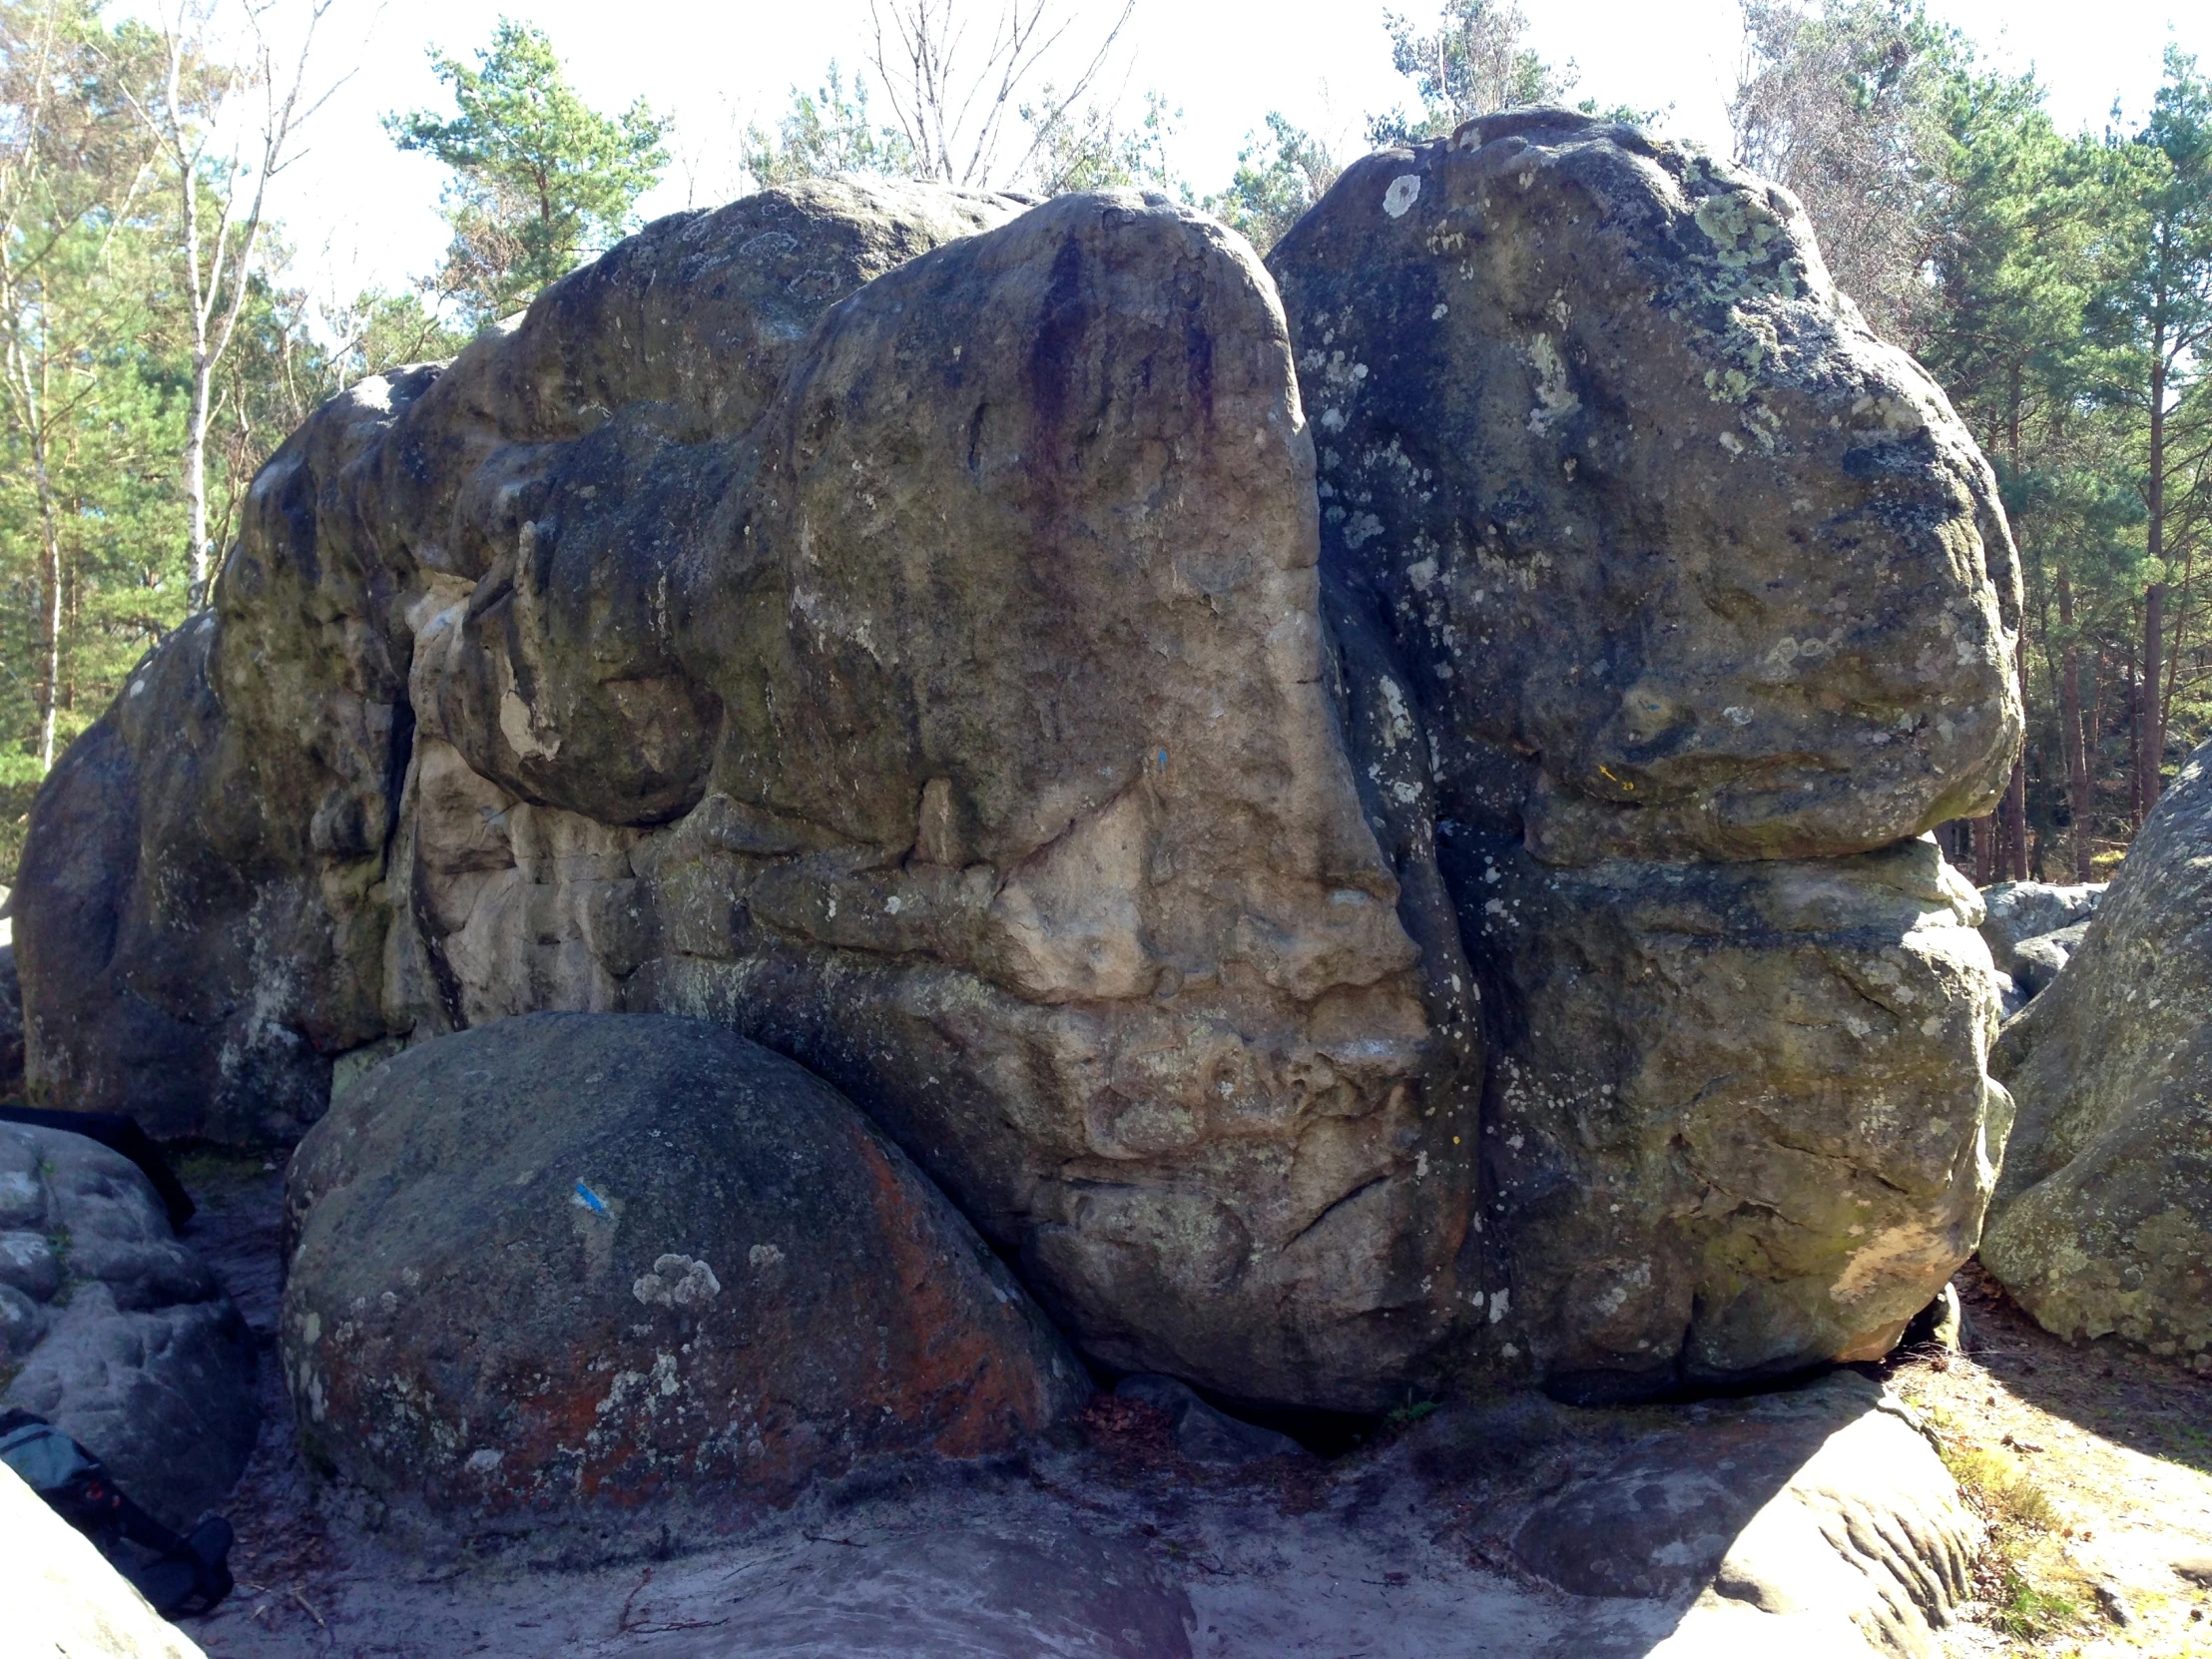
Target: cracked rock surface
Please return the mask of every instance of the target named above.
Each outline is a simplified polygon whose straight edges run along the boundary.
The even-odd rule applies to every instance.
[[[1980,1070],[1991,998],[1972,907],[1916,834],[1992,799],[2018,741],[2015,568],[1985,466],[1932,384],[1835,294],[1795,206],[1756,181],[1584,116],[1529,112],[1358,165],[1263,269],[1237,237],[1162,198],[1115,192],[1022,204],[919,187],[811,183],[650,226],[454,360],[370,379],[319,410],[261,473],[210,614],[161,647],[60,765],[32,817],[20,927],[32,1090],[88,1107],[129,1103],[157,1133],[284,1142],[394,1049],[541,1009],[680,1014],[727,1024],[827,1078],[938,1184],[1090,1360],[1190,1381],[1224,1399],[1377,1412],[1482,1376],[1602,1396],[1776,1373],[1879,1350],[1970,1249],[2003,1115]],[[645,1263],[673,1307],[698,1282]]]
[[[1459,1290],[1480,1355],[1573,1398],[1608,1398],[1882,1353],[1973,1247],[2009,1114],[1982,1067],[1999,1005],[1974,893],[1920,835],[1992,803],[2019,747],[2017,562],[1988,467],[1929,375],[1870,331],[1829,279],[1803,211],[1787,193],[1700,154],[1570,110],[1518,110],[1358,162],[1273,252],[1318,449],[1325,605],[1343,650],[1355,761],[1390,844],[1431,844],[1492,1039],[1482,1112],[1479,1271],[1463,1263]]]

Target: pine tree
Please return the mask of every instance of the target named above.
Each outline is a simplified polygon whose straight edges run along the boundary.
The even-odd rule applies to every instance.
[[[509,314],[630,229],[633,208],[667,165],[666,124],[640,100],[612,118],[593,110],[572,90],[550,40],[541,29],[503,18],[473,68],[450,56],[432,53],[432,68],[451,88],[458,113],[449,118],[426,110],[385,117],[385,128],[401,149],[429,153],[455,173],[442,204],[454,236],[438,285],[479,326]]]

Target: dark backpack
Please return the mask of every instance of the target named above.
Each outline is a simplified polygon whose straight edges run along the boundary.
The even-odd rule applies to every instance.
[[[0,1458],[66,1521],[90,1538],[118,1570],[164,1617],[212,1611],[235,1586],[226,1560],[234,1538],[230,1524],[220,1516],[206,1516],[189,1534],[179,1535],[142,1509],[117,1486],[100,1460],[72,1438],[31,1412],[12,1408],[0,1412]]]

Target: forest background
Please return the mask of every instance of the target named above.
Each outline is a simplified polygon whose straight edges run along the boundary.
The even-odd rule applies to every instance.
[[[1384,16],[1374,47],[1395,71],[1398,102],[1330,133],[1264,111],[1227,180],[1191,181],[1175,165],[1181,112],[1155,93],[1128,97],[1134,12],[1058,0],[867,0],[865,30],[784,105],[706,136],[645,101],[595,109],[548,34],[507,18],[474,47],[430,48],[442,104],[385,111],[377,140],[438,163],[447,246],[432,271],[339,294],[275,215],[279,188],[347,78],[345,31],[374,25],[373,0],[173,0],[133,9],[78,0],[0,0],[0,885],[10,881],[33,792],[62,746],[100,715],[136,661],[203,603],[256,469],[320,400],[387,365],[446,356],[637,226],[639,204],[677,171],[702,205],[796,178],[857,171],[1048,195],[1121,184],[1160,190],[1214,212],[1265,251],[1365,147],[1445,133],[1470,116],[1517,103],[1578,100],[1574,65],[1546,60],[1512,0],[1448,0],[1439,12]],[[2171,772],[2212,729],[2212,83],[2178,45],[2143,66],[2137,114],[2067,132],[2034,74],[2002,66],[1911,0],[1742,0],[1726,123],[1733,158],[1795,190],[1813,216],[1834,274],[1880,331],[1922,357],[1990,455],[2025,562],[2028,747],[2001,811],[1945,834],[1977,879],[2101,877],[2118,858]],[[1601,110],[1668,131],[1663,85],[1643,104]]]

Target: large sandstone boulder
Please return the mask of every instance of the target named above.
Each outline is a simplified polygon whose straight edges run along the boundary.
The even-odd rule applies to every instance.
[[[187,1529],[234,1487],[255,1447],[260,1425],[254,1341],[241,1316],[204,1262],[174,1237],[160,1197],[131,1160],[85,1137],[29,1124],[0,1123],[0,1404],[34,1411],[96,1453],[135,1500],[173,1527]]]
[[[2150,816],[2062,973],[2006,1027],[1991,1063],[2015,1096],[2019,1115],[1981,1254],[1983,1263],[2045,1328],[2073,1340],[2111,1334],[2212,1370],[2212,745],[2191,756]]]
[[[302,1143],[286,1176],[287,1275],[281,1320],[284,1371],[309,1458],[378,1493],[448,1510],[556,1512],[718,1491],[787,1502],[807,1479],[885,1452],[970,1457],[1008,1450],[1067,1417],[1089,1393],[1088,1379],[1009,1274],[931,1185],[835,1092],[801,1068],[718,1026],[666,1017],[536,1013],[427,1043],[372,1068]]]
[[[1156,197],[1079,195],[1038,207],[910,187],[815,184],[656,224],[445,366],[382,375],[326,405],[263,470],[209,616],[162,647],[45,786],[26,848],[23,941],[32,1088],[86,1106],[133,1100],[167,1132],[285,1139],[392,1045],[541,1008],[686,1014],[730,1024],[834,1083],[936,1180],[1091,1357],[1247,1399],[1378,1410],[1475,1366],[1606,1392],[1781,1371],[1878,1349],[1971,1245],[1992,1148],[1979,1067],[1987,992],[1969,911],[1912,835],[1992,800],[2018,738],[2015,572],[1985,467],[1932,385],[1835,295],[1786,197],[1626,129],[1530,112],[1356,167],[1263,271],[1236,237]],[[1629,972],[1715,939],[1715,969],[1690,995],[1728,1034],[1701,1050],[1668,1034],[1677,1003],[1644,989],[1640,1021],[1606,1020]],[[1567,867],[1557,921],[1520,934],[1494,928]],[[1596,1181],[1631,1221],[1558,1199]],[[1575,1116],[1585,1092],[1622,1102],[1612,1128]],[[1819,1167],[1864,1215],[1812,1198]]]
[[[1907,355],[1877,339],[1830,282],[1802,211],[1786,193],[1693,152],[1568,111],[1522,110],[1471,122],[1449,138],[1359,162],[1273,253],[1320,452],[1325,590],[1347,663],[1356,765],[1433,833],[1494,1045],[1482,1122],[1485,1283],[1461,1287],[1495,1359],[1526,1364],[1570,1395],[1625,1393],[1884,1353],[1974,1244],[2006,1115],[1981,1066],[1998,1005],[1975,896],[1919,834],[1991,804],[2020,741],[2015,557],[1989,471],[1938,389]]]
[[[1989,469],[1937,386],[1906,353],[1877,339],[1830,282],[1804,213],[1787,193],[1695,152],[1569,111],[1520,110],[1472,121],[1450,138],[1358,162],[1270,256],[1292,325],[1305,400],[1318,429],[1325,565],[1387,632],[1427,726],[1440,813],[1469,828],[1506,830],[1548,863],[1604,858],[1804,857],[1872,850],[1988,807],[2009,772],[2023,721],[2011,653],[2020,608],[2016,559]]]
[[[1382,1406],[1449,1337],[1478,1043],[1446,944],[1399,921],[1400,871],[1365,821],[1324,681],[1311,453],[1274,289],[1243,244],[1206,220],[1138,196],[1067,197],[992,231],[1007,204],[946,194],[820,184],[661,225],[543,295],[514,332],[478,342],[452,366],[371,380],[319,412],[266,467],[209,619],[164,648],[46,787],[26,862],[33,1085],[89,1106],[139,1090],[166,1130],[282,1135],[312,1120],[333,1059],[360,1047],[545,1007],[674,1011],[722,1019],[804,1060],[853,1096],[1005,1248],[1094,1355],[1250,1396]],[[638,343],[639,306],[688,333],[686,380]],[[142,710],[208,709],[205,736],[147,728]],[[171,884],[141,876],[168,858],[221,872]]]
[[[1971,886],[1923,838],[1852,858],[1550,867],[1501,851],[1474,937],[1479,958],[1496,965],[1516,1028],[1496,1072],[1485,1135],[1504,1317],[1498,1336],[1531,1349],[1548,1384],[1568,1397],[1602,1399],[1801,1369],[1820,1359],[1879,1360],[1975,1246],[2011,1112],[1982,1069],[1998,1005]]]

